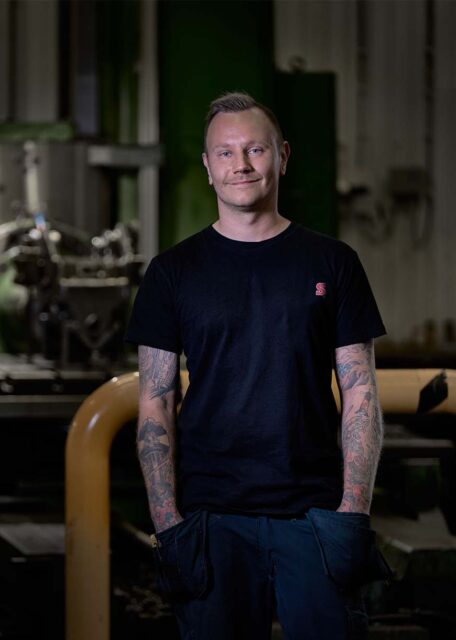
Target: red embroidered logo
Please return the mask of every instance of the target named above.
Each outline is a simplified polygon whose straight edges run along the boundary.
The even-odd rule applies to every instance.
[[[322,282],[320,282],[316,284],[316,288],[315,295],[318,296],[326,296],[326,287],[327,287],[326,283]]]

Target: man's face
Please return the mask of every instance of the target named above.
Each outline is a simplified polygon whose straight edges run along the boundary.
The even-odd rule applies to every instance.
[[[210,124],[207,132],[206,151],[203,155],[203,161],[208,173],[209,183],[213,185],[217,195],[219,211],[256,212],[276,210],[279,176],[284,174],[289,153],[288,142],[279,143],[274,126],[266,116],[258,107],[234,113],[218,113]]]

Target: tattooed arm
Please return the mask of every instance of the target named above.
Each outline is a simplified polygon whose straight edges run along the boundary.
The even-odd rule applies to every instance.
[[[383,432],[382,417],[377,392],[373,340],[366,342],[337,348],[335,352],[336,372],[342,403],[342,447],[344,463],[344,481],[343,498],[338,510],[369,513],[377,467],[382,445]]]
[[[176,436],[175,429],[175,400],[178,371],[178,356],[174,353],[141,345],[138,350],[139,362],[140,388],[139,413],[137,440],[138,455],[146,486],[151,516],[157,533],[183,520],[176,508],[175,447]]]

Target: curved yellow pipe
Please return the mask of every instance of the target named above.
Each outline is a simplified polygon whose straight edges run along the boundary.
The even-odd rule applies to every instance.
[[[110,627],[109,488],[109,455],[113,438],[123,425],[136,417],[138,408],[138,373],[129,373],[113,379],[100,387],[85,400],[74,417],[66,444],[66,640],[109,640]],[[435,375],[442,373],[440,369],[412,369],[408,370],[377,370],[381,406],[385,413],[415,413],[418,405],[420,391]],[[432,411],[437,412],[456,413],[456,370],[446,371],[449,392],[448,398]],[[188,386],[188,374],[182,373],[182,388],[184,394]],[[337,384],[333,377],[333,389],[338,399]]]
[[[138,406],[138,373],[131,373],[115,378],[101,386],[84,401],[73,419],[66,446],[66,640],[109,640],[110,626],[110,573],[109,540],[110,506],[109,495],[109,457],[111,445],[115,435],[123,425],[137,416]]]

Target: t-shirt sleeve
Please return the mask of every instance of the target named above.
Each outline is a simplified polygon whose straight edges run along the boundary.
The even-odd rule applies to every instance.
[[[125,336],[125,340],[139,345],[143,345],[180,354],[182,349],[175,299],[171,284],[157,258],[154,258],[150,263],[138,290]]]
[[[386,330],[381,317],[373,294],[365,272],[356,252],[351,250],[344,261],[338,274],[337,301],[336,336],[335,346],[339,347],[362,342],[386,334]]]

